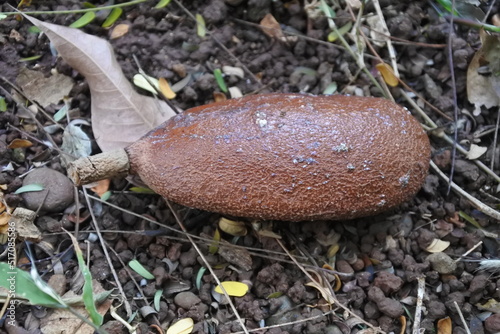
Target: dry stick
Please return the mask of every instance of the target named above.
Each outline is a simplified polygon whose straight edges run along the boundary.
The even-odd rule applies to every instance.
[[[493,170],[494,170],[495,155],[496,154],[495,151],[496,150],[498,134],[500,122],[500,107],[499,110],[497,112],[497,116],[496,125],[494,133],[494,138],[493,142],[492,155],[490,169]]]
[[[386,41],[387,47],[395,76],[399,79],[400,77],[397,65],[395,51],[390,38]],[[383,28],[387,33],[390,37],[390,33],[384,18],[381,7],[380,6],[379,0],[373,0],[372,2],[374,6]]]
[[[373,330],[375,334],[377,333],[386,334],[386,333],[379,328],[374,327],[373,325],[367,322],[363,319],[353,312],[348,308],[342,304],[338,302],[337,298],[333,296],[331,296],[339,307],[365,325],[369,327]],[[295,258],[288,250],[284,245],[279,239],[275,239],[282,249],[286,252],[289,257],[295,264],[312,282],[316,282],[316,281],[304,268]],[[319,286],[316,287],[319,288]]]
[[[480,241],[467,251],[458,258],[454,261],[456,262],[459,262],[461,259],[465,257],[473,251],[483,243],[484,242]]]
[[[117,274],[114,268],[111,264],[110,257],[105,243],[101,233],[91,205],[89,196],[85,188],[82,188],[84,193],[88,208],[91,215],[94,226],[96,233],[99,237],[100,244],[107,260],[108,260],[108,265],[113,275],[116,284],[123,298],[124,303],[127,314],[129,317],[132,313],[132,308],[128,301],[121,284]]]
[[[461,310],[458,305],[456,301],[454,301],[454,304],[457,311],[464,326],[467,333],[468,334],[473,334],[470,331]]]
[[[458,119],[458,108],[457,95],[456,82],[454,68],[452,42],[453,35],[454,31],[453,27],[454,21],[454,15],[452,15],[450,19],[449,27],[448,46],[448,63],[450,70],[451,82],[452,86],[453,102],[454,130],[453,142],[451,158],[451,169],[449,175],[449,181],[448,185],[447,196],[451,190],[451,183],[452,183],[455,170],[456,153],[457,149],[458,137],[458,131],[456,126]],[[451,13],[455,13],[455,0],[452,0]]]
[[[418,281],[417,302],[415,313],[415,317],[413,327],[412,334],[419,334],[420,332],[420,326],[422,311],[423,300],[425,292],[425,276],[422,276],[417,279]]]
[[[405,98],[412,106],[415,111],[419,113],[419,114],[433,130],[439,128],[416,103],[413,99],[412,100],[402,88],[400,91]],[[472,161],[481,169],[490,176],[495,179],[495,181],[500,183],[500,177],[497,175],[483,163],[476,159]],[[465,155],[469,152],[467,150],[457,143],[456,147],[459,152]],[[438,137],[442,138],[449,143],[453,145],[453,140],[444,134]]]
[[[183,223],[179,217],[177,212],[168,200],[165,200],[177,223],[185,234],[201,258],[203,262],[210,272],[215,281],[219,285],[233,312],[240,324],[245,334],[249,333],[246,327],[235,306],[225,289],[222,285],[221,282],[213,270],[213,269],[197,245],[188,233]]]
[[[282,323],[276,325],[261,327],[253,329],[248,330],[249,333],[254,332],[266,331],[270,329],[277,328],[285,326],[293,325],[306,322],[312,320],[327,316],[333,313],[335,311],[329,311],[327,312],[319,315],[290,322]],[[230,334],[241,334],[245,332],[240,331],[238,332],[234,332]]]
[[[500,220],[500,212],[497,211],[486,205],[466,192],[453,182],[450,182],[449,178],[443,173],[435,163],[431,159],[430,165],[435,172],[444,180],[450,183],[452,189],[460,195],[464,197],[469,200],[472,205],[480,211],[489,216],[495,219]]]
[[[242,63],[237,56],[232,53],[223,43],[218,40],[206,26],[202,27],[204,28],[206,32],[219,46],[222,49],[238,64],[242,67],[245,72],[253,79],[255,83],[260,84],[261,84],[260,80],[247,68],[247,66]],[[200,24],[200,22],[198,22],[193,14],[177,0],[173,0],[196,24]]]

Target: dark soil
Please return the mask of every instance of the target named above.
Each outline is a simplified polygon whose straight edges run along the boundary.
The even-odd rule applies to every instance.
[[[240,247],[223,249],[215,255],[209,253],[210,242],[195,239],[220,280],[247,282],[251,288],[246,296],[232,299],[248,329],[294,322],[259,333],[356,333],[368,327],[339,308],[340,304],[368,323],[386,332],[401,333],[402,317],[406,319],[406,333],[410,333],[415,319],[419,277],[425,277],[425,291],[420,328],[427,333],[437,333],[438,320],[450,316],[454,333],[465,333],[465,325],[474,333],[495,333],[500,331],[499,307],[482,308],[477,306],[500,298],[500,280],[489,272],[478,271],[478,260],[498,257],[498,239],[486,237],[482,231],[459,218],[459,211],[473,217],[484,229],[494,233],[500,232],[497,222],[477,210],[465,199],[448,190],[446,182],[431,173],[416,198],[387,214],[350,221],[259,224],[282,236],[281,242],[311,273],[322,274],[326,284],[336,288],[332,313],[322,315],[330,309],[319,291],[305,284],[311,281],[289,258],[275,239],[261,236],[248,221],[248,235],[236,238],[223,233],[222,238]],[[364,73],[355,76],[358,68],[351,56],[335,43],[324,43],[329,32],[327,19],[306,17],[303,2],[260,0],[183,1],[189,12],[203,15],[212,37],[197,37],[194,21],[174,2],[163,9],[154,9],[155,0],[127,8],[118,22],[130,24],[130,33],[111,42],[125,74],[130,80],[137,71],[132,55],[136,55],[146,73],[176,83],[188,72],[195,78],[172,102],[184,109],[212,102],[219,89],[212,73],[222,65],[245,66],[255,77],[225,77],[228,86],[237,86],[243,94],[275,92],[297,92],[320,94],[334,81],[341,93],[383,96]],[[76,256],[61,256],[62,269],[52,264],[71,245],[62,229],[77,231],[80,245],[89,263],[92,275],[107,291],[117,286],[109,266],[115,268],[133,312],[147,305],[137,294],[143,293],[150,306],[156,289],[164,290],[158,314],[135,317],[139,333],[156,332],[150,325],[158,324],[165,329],[179,319],[189,317],[195,321],[194,333],[226,333],[240,331],[241,327],[227,303],[212,297],[215,279],[206,270],[197,286],[196,278],[204,264],[193,246],[183,235],[151,223],[157,221],[168,227],[179,229],[172,212],[160,196],[130,193],[127,180],[116,179],[111,183],[112,197],[107,201],[139,216],[96,202],[89,208],[80,190],[77,216],[74,206],[39,211],[35,223],[42,232],[41,246],[33,245],[39,271],[46,280],[59,273],[66,279],[57,285],[62,293],[71,290],[81,293],[74,279],[78,271]],[[0,164],[3,168],[12,162],[13,170],[0,173],[0,179],[6,204],[12,207],[26,207],[25,198],[14,193],[23,183],[21,175],[41,164],[65,174],[58,152],[45,147],[46,134],[40,130],[28,131],[21,110],[9,96],[14,90],[4,79],[14,83],[21,67],[26,66],[48,75],[53,68],[77,80],[71,94],[71,105],[82,119],[90,120],[90,93],[83,77],[50,52],[48,39],[29,32],[30,23],[11,16],[0,21],[0,51],[1,95],[7,97],[8,111],[0,114]],[[384,1],[380,2],[390,33],[394,38],[401,78],[409,86],[452,119],[454,106],[473,112],[466,95],[466,75],[468,63],[480,45],[479,32],[456,24],[451,42],[457,97],[454,102],[447,47],[450,25],[425,1]],[[497,206],[495,181],[458,153],[455,162],[454,182],[487,205]],[[175,206],[190,234],[212,240],[221,215]],[[19,305],[16,312],[17,329],[4,322],[0,333],[38,333],[40,321],[48,314],[43,307]],[[477,118],[458,113],[458,140],[474,140],[475,131],[496,125],[496,112],[484,110]],[[282,41],[268,37],[256,26],[266,13],[272,13],[284,31],[296,32],[299,36]],[[450,144],[430,134],[434,162],[448,174],[452,165]],[[86,242],[93,229],[88,210],[93,210],[110,251],[111,263],[107,262],[99,242]],[[81,8],[77,0],[34,1],[29,10],[60,10]],[[149,281],[127,271],[123,265],[135,257],[157,278]],[[40,20],[68,26],[78,15],[44,15],[37,16]],[[489,166],[492,155],[498,160],[498,145],[494,156],[492,133],[481,138],[481,145],[490,147],[481,160]],[[426,106],[425,111],[444,131],[451,133],[454,124]],[[109,31],[100,27],[102,18],[82,28],[86,32],[109,40]],[[126,328],[114,321],[108,312],[105,316],[105,328],[111,333],[126,333]],[[432,254],[426,250],[435,238],[451,242],[444,252]],[[12,150],[6,146],[17,138],[32,138],[35,146]],[[341,27],[352,18],[344,3],[337,11],[336,23]],[[396,101],[412,110],[396,88],[390,90]],[[21,263],[27,263],[24,243],[18,242]],[[366,65],[376,75],[374,57],[365,57]],[[388,60],[387,47],[374,47],[381,57]],[[36,119],[44,126],[52,123],[39,112]],[[50,136],[60,146],[62,134],[61,130]],[[43,55],[35,61],[20,63],[20,58]],[[315,70],[316,76],[300,70],[301,66]],[[122,305],[117,312],[125,319],[129,318]],[[369,2],[364,12],[374,13],[373,6]],[[463,254],[482,241],[480,245],[464,258]],[[328,257],[329,253],[337,245],[336,257]],[[54,106],[46,111],[51,114],[61,106]],[[494,172],[499,173],[500,165],[496,160]],[[490,13],[498,13],[498,5],[494,5]],[[134,280],[141,284],[142,292],[137,289]],[[11,11],[5,3],[0,9]],[[460,319],[458,309],[462,312],[465,322]]]

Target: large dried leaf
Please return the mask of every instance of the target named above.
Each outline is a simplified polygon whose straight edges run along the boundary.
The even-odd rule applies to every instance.
[[[474,115],[480,115],[483,104],[487,108],[495,107],[500,105],[500,38],[495,35],[491,35],[481,30],[482,48],[476,52],[468,67],[467,76],[467,93],[469,101],[475,105]],[[487,73],[479,73],[480,68]]]
[[[134,142],[147,132],[175,114],[165,102],[138,94],[125,77],[114,55],[111,45],[106,41],[100,38],[86,34],[79,30],[40,21],[32,17],[26,16],[29,20],[47,35],[65,61],[76,70],[86,77],[91,91],[92,125],[95,138],[102,151],[106,151],[125,147]]]

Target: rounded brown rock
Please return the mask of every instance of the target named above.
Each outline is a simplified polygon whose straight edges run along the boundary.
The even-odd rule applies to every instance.
[[[376,214],[410,199],[420,188],[428,171],[430,155],[430,144],[427,136],[418,122],[407,110],[385,99],[347,96],[316,96],[296,94],[269,94],[251,96],[194,108],[174,117],[152,131],[126,149],[130,159],[130,169],[155,191],[170,200],[188,206],[236,216],[293,221],[326,219],[341,220]]]

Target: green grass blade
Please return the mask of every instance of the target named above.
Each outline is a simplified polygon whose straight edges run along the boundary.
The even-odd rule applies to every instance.
[[[111,26],[116,22],[123,12],[122,8],[114,8],[103,23],[102,26],[102,27],[106,28]]]
[[[103,322],[103,315],[99,314],[95,305],[94,298],[92,281],[92,277],[90,271],[83,258],[82,252],[75,237],[69,233],[68,234],[72,241],[77,258],[80,270],[81,270],[84,279],[84,283],[82,296],[84,303],[86,309],[89,314],[92,321],[96,326],[101,326]]]
[[[95,12],[87,12],[77,20],[68,26],[74,28],[79,28],[83,27],[88,24],[94,20],[96,16]]]
[[[62,300],[52,289],[46,282],[40,280],[37,284],[29,273],[16,267],[11,267],[10,264],[4,262],[0,262],[0,286],[6,288],[11,293],[18,298],[24,299],[28,300],[30,304],[44,306],[51,308],[67,308],[67,305]],[[45,285],[45,289],[40,289],[40,284]],[[54,293],[47,293],[47,291],[52,291]]]

